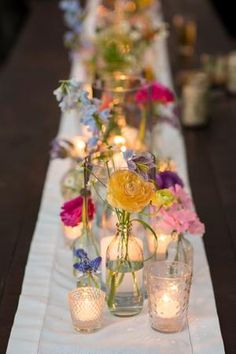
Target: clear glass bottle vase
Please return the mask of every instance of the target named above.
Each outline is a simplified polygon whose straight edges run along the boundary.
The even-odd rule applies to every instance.
[[[76,239],[73,246],[73,264],[78,262],[75,251],[79,249],[83,249],[87,254],[89,259],[92,260],[99,256],[99,246],[92,232],[90,223],[86,226],[87,225],[83,225],[83,230],[82,228],[81,236]],[[74,270],[74,275],[76,279],[76,283],[77,287],[92,286],[92,287],[101,288],[101,273],[100,269],[95,273],[83,273],[75,269]]]
[[[64,200],[69,200],[74,198],[77,197],[80,191],[83,186],[83,169],[81,168],[81,164],[75,162],[65,174],[62,179],[61,182],[61,193]]]
[[[143,284],[143,271],[144,263],[142,247],[140,243],[131,233],[131,224],[123,224],[121,225],[117,225],[117,232],[107,249],[106,256],[106,281],[107,303],[111,313],[114,315],[122,317],[127,317],[137,315],[142,310],[144,297]]]
[[[192,270],[193,264],[193,248],[190,242],[185,238],[183,234],[177,234],[172,236],[172,239],[168,246],[166,255],[166,259],[170,261],[176,261],[188,264],[191,268]]]

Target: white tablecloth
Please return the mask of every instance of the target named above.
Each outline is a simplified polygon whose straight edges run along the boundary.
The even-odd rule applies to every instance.
[[[59,210],[62,202],[59,188],[61,177],[69,167],[69,163],[64,160],[55,160],[50,163],[44,188],[41,205],[25,272],[22,291],[7,350],[7,354],[101,354],[130,354],[134,353],[141,354],[187,354],[191,353],[206,354],[224,354],[224,349],[219,326],[211,280],[203,243],[201,238],[195,237],[190,238],[194,248],[194,277],[191,291],[188,326],[183,332],[172,334],[162,334],[155,331],[150,328],[146,302],[141,315],[125,319],[112,317],[106,308],[103,328],[98,332],[88,335],[75,333],[72,326],[67,303],[67,292],[74,287],[74,280],[71,274],[72,259],[71,251],[65,248],[62,237],[59,216]],[[158,128],[154,129],[154,151],[158,151],[164,156],[173,158],[177,162],[178,170],[188,187],[188,180],[184,145],[181,133],[169,125],[163,124]],[[165,40],[155,42],[154,46],[158,79],[167,85],[172,86]],[[79,126],[75,116],[64,114],[62,118],[59,132],[59,136],[73,136],[78,133]],[[81,79],[86,79],[82,65],[77,61],[72,68],[72,76]],[[91,15],[89,21],[90,31],[94,20],[93,15],[97,0],[91,2]]]

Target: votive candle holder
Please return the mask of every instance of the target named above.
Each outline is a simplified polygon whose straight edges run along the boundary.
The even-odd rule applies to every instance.
[[[68,299],[71,316],[73,325],[75,330],[81,332],[88,333],[93,332],[101,328],[102,321],[102,317],[105,301],[105,293],[101,290],[97,288],[89,287],[81,287],[73,290],[68,293]]]
[[[150,264],[148,269],[147,278],[147,286],[150,322],[152,328],[160,332],[179,332],[185,328],[187,320],[187,315],[192,275],[190,266],[184,263],[168,261],[158,261]]]

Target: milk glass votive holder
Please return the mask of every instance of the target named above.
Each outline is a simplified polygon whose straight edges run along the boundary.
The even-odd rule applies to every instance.
[[[105,293],[99,289],[91,287],[81,287],[73,290],[68,293],[68,298],[69,306],[71,314],[72,322],[75,330],[81,332],[88,333],[93,332],[101,328],[102,320],[102,315],[104,307],[105,299]]]
[[[149,311],[151,326],[154,329],[161,332],[178,332],[185,328],[187,320],[187,316],[190,288],[192,275],[190,266],[184,263],[168,261],[158,261],[150,264],[147,275],[147,287],[148,295]]]

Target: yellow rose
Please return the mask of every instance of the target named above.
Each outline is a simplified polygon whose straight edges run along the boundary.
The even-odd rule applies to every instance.
[[[135,173],[128,170],[116,170],[111,176],[109,180],[108,185],[107,200],[110,205],[115,208],[119,208],[125,210],[129,212],[138,212],[142,210],[145,206],[149,204],[155,192],[154,184],[150,182],[146,182],[145,180]]]

